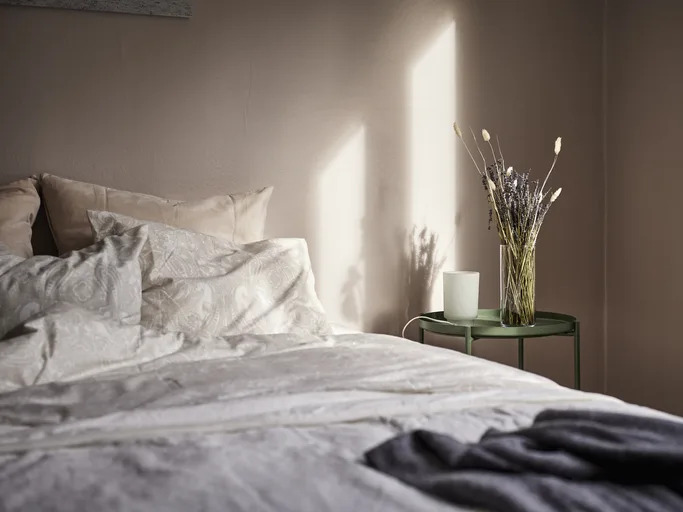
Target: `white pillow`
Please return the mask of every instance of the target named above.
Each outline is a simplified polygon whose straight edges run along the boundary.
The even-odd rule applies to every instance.
[[[244,333],[264,334],[286,332],[292,333],[327,334],[330,330],[323,308],[314,290],[314,280],[306,242],[302,239],[273,239],[242,245],[209,236],[156,223],[147,223],[149,230],[148,242],[140,255],[143,284],[141,324],[159,330],[184,332],[192,335],[230,335]],[[144,222],[139,220],[114,213],[87,211],[96,239],[120,233]]]
[[[37,256],[25,259],[12,254],[0,245],[0,339],[17,326],[36,314],[59,302],[71,303],[125,323],[134,324],[139,323],[141,304],[141,273],[139,261],[139,254],[147,239],[147,228],[142,226],[117,236],[112,236],[82,250],[69,253],[62,258],[50,256]]]

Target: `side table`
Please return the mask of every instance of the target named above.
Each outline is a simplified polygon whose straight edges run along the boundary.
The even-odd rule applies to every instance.
[[[518,346],[518,368],[524,369],[524,339],[551,336],[566,336],[574,338],[574,387],[580,390],[580,322],[574,317],[569,315],[551,312],[536,311],[536,325],[526,327],[503,327],[500,323],[500,311],[496,309],[479,309],[477,319],[469,321],[447,322],[442,311],[426,313],[419,318],[419,342],[424,344],[424,332],[427,331],[444,335],[461,337],[465,338],[465,350],[468,355],[472,355],[472,346],[474,341],[481,338],[502,339],[516,339]]]

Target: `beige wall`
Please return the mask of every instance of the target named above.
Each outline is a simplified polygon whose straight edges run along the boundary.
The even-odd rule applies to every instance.
[[[555,136],[563,136],[563,150],[552,183],[563,188],[563,194],[548,215],[537,245],[537,308],[544,310],[563,311],[577,316],[582,321],[583,377],[584,389],[601,390],[603,351],[603,254],[602,105],[601,87],[602,81],[602,4],[594,1],[542,1],[471,2],[472,8],[462,13],[458,57],[458,107],[464,120],[475,127],[483,125],[501,134],[504,153],[516,167],[531,167],[534,175],[542,177],[549,167]],[[498,241],[492,232],[486,232],[487,208],[481,186],[462,152],[459,157],[457,198],[459,218],[456,247],[463,266],[482,270],[481,289],[483,304],[495,307],[498,295]],[[568,338],[527,340],[527,369],[546,375],[565,385],[572,384],[572,346]],[[475,353],[511,364],[516,363],[516,348],[507,342],[484,340],[475,345]]]
[[[242,0],[195,0],[195,17],[185,20],[24,8],[0,7],[0,177],[3,181],[42,171],[128,189],[176,197],[198,197],[222,190],[244,190],[271,184],[277,186],[268,221],[269,235],[307,237],[325,304],[335,320],[372,330],[397,333],[407,315],[428,307],[430,294],[422,291],[429,259],[406,252],[408,232],[424,223],[439,235],[436,259],[445,258],[447,266],[481,270],[481,306],[495,307],[497,300],[497,239],[486,230],[487,207],[474,171],[462,153],[455,153],[450,120],[500,133],[507,158],[519,167],[530,166],[539,177],[549,165],[554,138],[563,135],[564,147],[554,183],[564,186],[563,196],[550,213],[538,249],[538,307],[575,313],[583,322],[584,388],[600,391],[603,380],[603,284],[602,3],[591,0]],[[567,339],[529,341],[528,368],[566,384],[571,384],[571,342]],[[507,363],[514,363],[515,348],[502,342],[481,341],[474,352]],[[441,308],[438,298],[430,307]]]
[[[607,164],[606,169],[607,197],[607,306],[608,348],[606,366],[607,391],[627,400],[683,414],[683,402],[679,394],[683,386],[683,341],[679,306],[683,305],[683,241],[679,233],[683,171],[680,153],[683,129],[683,3],[676,0],[609,0],[606,13],[607,81]]]

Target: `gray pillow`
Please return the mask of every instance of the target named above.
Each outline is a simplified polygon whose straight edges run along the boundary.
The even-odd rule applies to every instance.
[[[69,253],[61,258],[50,256],[37,256],[26,259],[11,254],[7,249],[0,246],[0,339],[11,330],[31,317],[57,303],[66,302],[97,312],[107,317],[129,324],[139,324],[141,304],[141,274],[139,262],[139,254],[147,239],[147,228],[142,226],[116,236],[109,237],[87,248]]]
[[[183,332],[192,335],[231,335],[244,333],[263,334],[281,333],[326,334],[331,331],[323,308],[315,292],[313,275],[305,239],[271,239],[243,245],[202,234],[175,228],[163,224],[148,223],[149,237],[140,257],[143,285],[141,324],[159,330]],[[109,212],[87,211],[96,239],[123,232],[144,221]]]

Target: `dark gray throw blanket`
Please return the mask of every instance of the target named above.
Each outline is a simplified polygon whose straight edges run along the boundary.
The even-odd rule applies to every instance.
[[[451,503],[493,511],[508,512],[583,511],[616,512],[643,511],[683,511],[683,423],[656,418],[587,410],[547,410],[540,413],[530,427],[512,432],[488,431],[477,444],[464,444],[449,436],[422,430],[400,435],[366,452],[365,458],[367,465]]]

